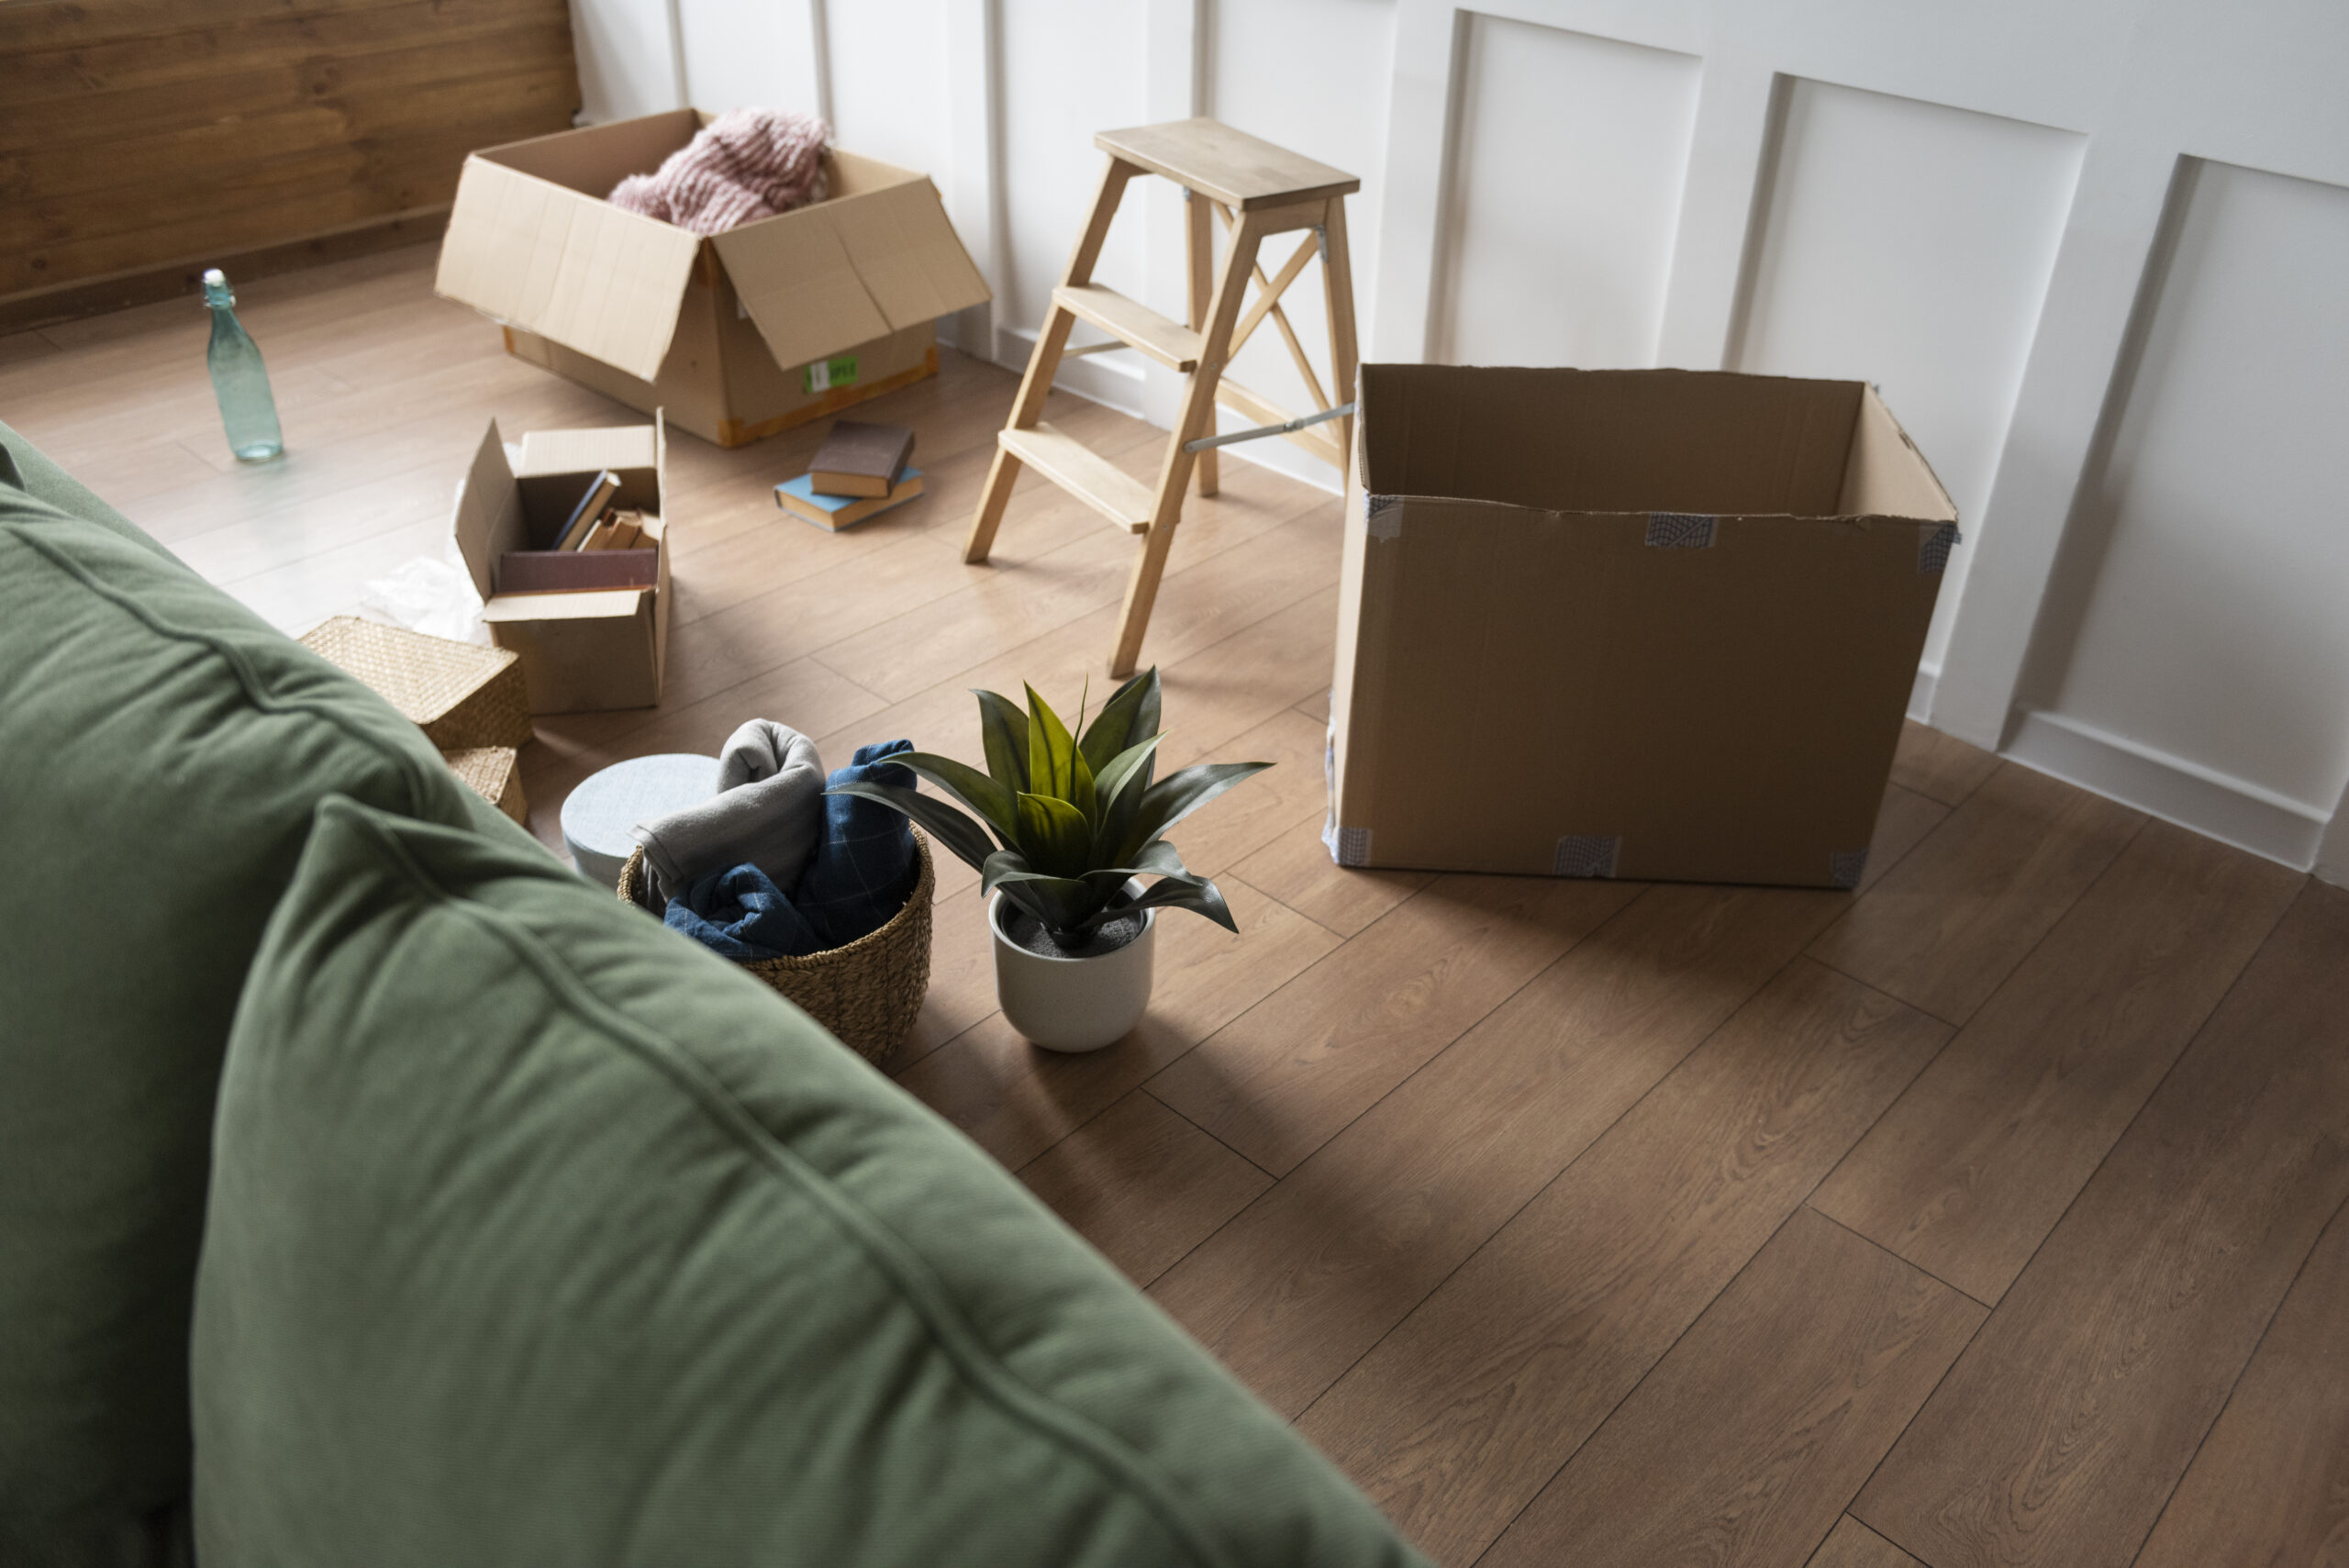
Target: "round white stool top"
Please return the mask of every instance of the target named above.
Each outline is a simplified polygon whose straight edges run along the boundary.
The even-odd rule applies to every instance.
[[[616,888],[626,861],[637,846],[629,832],[633,825],[706,800],[716,793],[718,758],[686,753],[647,755],[620,762],[592,774],[573,790],[561,808],[560,818],[564,840],[582,875],[607,890]]]

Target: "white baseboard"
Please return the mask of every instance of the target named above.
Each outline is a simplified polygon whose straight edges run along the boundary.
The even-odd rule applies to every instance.
[[[2321,809],[2047,710],[2025,709],[2003,753],[2010,759],[2198,832],[2299,870],[2310,868],[2330,817]]]
[[[1908,708],[1908,717],[1921,724],[1930,724],[1933,700],[1937,688],[1940,666],[1920,663],[1913,678],[1912,688]]]
[[[1138,354],[1121,352],[1062,360],[1054,385],[1133,417],[1143,417],[1144,379]],[[1016,372],[1024,372],[1033,351],[1038,334],[1035,330],[998,325],[996,330],[995,361]]]

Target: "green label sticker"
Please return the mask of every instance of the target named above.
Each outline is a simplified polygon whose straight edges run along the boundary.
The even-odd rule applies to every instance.
[[[854,355],[842,355],[809,363],[803,370],[804,392],[809,395],[835,387],[854,384],[858,375],[858,361]]]

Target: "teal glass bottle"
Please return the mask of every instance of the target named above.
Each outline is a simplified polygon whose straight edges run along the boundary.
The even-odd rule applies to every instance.
[[[205,300],[213,312],[208,363],[229,447],[239,462],[263,462],[278,458],[284,450],[281,429],[261,351],[234,313],[234,296],[221,270],[210,269],[203,276]]]

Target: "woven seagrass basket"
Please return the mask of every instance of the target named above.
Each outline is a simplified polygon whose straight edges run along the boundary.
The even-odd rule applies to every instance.
[[[739,966],[781,993],[864,1059],[876,1062],[895,1048],[911,1028],[925,997],[930,967],[934,869],[926,836],[918,831],[913,836],[919,870],[916,884],[904,907],[878,930],[846,945],[807,956],[745,962]],[[620,900],[643,906],[640,895],[645,873],[641,848],[626,861],[617,889]]]

